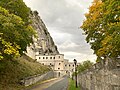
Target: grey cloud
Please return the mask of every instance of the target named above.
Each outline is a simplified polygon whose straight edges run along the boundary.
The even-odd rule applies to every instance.
[[[72,51],[73,52],[86,54],[90,55],[92,53],[94,53],[88,49],[90,49],[90,47],[85,44],[86,45],[82,44],[81,45],[79,44],[74,43],[74,45],[70,47],[68,46],[72,45],[72,43],[68,43],[68,44],[63,45],[65,44],[63,44],[59,46],[59,49],[63,52],[67,52],[65,51],[71,52]]]
[[[79,55],[83,55],[87,56],[87,55],[92,57],[93,53],[94,52],[90,49],[90,45],[87,44],[85,40],[85,36],[81,34],[84,32],[80,29],[79,28],[82,23],[82,22],[84,19],[84,14],[86,11],[87,7],[89,7],[90,3],[93,0],[27,0],[23,0],[29,5],[33,8],[32,9],[36,10],[40,13],[39,14],[43,20],[46,25],[48,29],[48,30],[53,38],[53,39],[57,45],[61,53],[67,52],[71,52],[82,53]],[[70,54],[68,55],[67,55],[69,59],[75,55],[71,56],[71,54]],[[76,54],[75,56],[77,56]],[[85,58],[84,56],[83,58]],[[33,3],[30,3],[31,2]]]

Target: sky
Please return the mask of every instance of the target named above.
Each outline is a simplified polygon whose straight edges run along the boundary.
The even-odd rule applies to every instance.
[[[39,13],[39,15],[45,24],[49,32],[58,48],[58,52],[59,50],[60,54],[64,54],[65,58],[70,60],[68,61],[72,62],[74,58],[75,59],[79,62],[84,62],[82,61],[90,60],[94,62],[95,62],[96,58],[96,55],[93,54],[93,50],[90,49],[90,45],[86,42],[85,37],[87,36],[83,35],[84,32],[80,27],[85,19],[84,14],[88,12],[88,9],[91,4],[93,0],[23,0],[26,4],[29,7],[33,10],[37,10]]]

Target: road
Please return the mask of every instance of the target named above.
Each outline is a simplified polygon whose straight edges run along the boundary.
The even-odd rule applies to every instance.
[[[57,78],[59,79],[52,80],[48,82],[35,86],[28,90],[67,90],[68,84],[68,78],[67,77],[63,77],[61,78]]]

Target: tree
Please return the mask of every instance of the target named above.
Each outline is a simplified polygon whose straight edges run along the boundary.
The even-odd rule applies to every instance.
[[[80,73],[90,68],[93,64],[91,61],[88,60],[83,62],[76,68],[78,69],[78,73]]]
[[[87,34],[86,40],[89,44],[90,42],[91,47],[94,51],[94,52],[99,58],[104,57],[104,58],[107,57],[118,57],[120,54],[120,4],[119,0],[94,0],[93,4],[92,5],[89,9],[89,13],[88,13],[85,15],[86,19],[83,23],[84,24],[80,27],[85,31],[86,36]]]
[[[18,16],[20,16],[23,20],[24,22],[28,23],[29,21],[30,8],[27,7],[23,1],[24,0],[0,0],[0,6],[1,6],[6,9],[9,10],[9,13],[13,13]]]
[[[31,43],[32,43],[32,38],[34,34],[35,36],[35,31],[33,29],[30,25],[25,25],[25,23],[20,17],[13,14],[10,14],[9,11],[1,7],[0,8],[0,59],[7,58],[7,57],[10,58],[18,56],[24,52],[22,51],[26,51],[26,47]]]

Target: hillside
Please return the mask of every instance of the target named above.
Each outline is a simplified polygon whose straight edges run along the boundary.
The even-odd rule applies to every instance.
[[[25,55],[15,60],[1,60],[0,63],[0,90],[18,90],[22,88],[24,88],[24,86],[20,85],[19,81],[24,78],[32,75],[38,74],[42,74],[50,70],[51,69],[47,67],[40,64],[36,62],[32,59]]]

